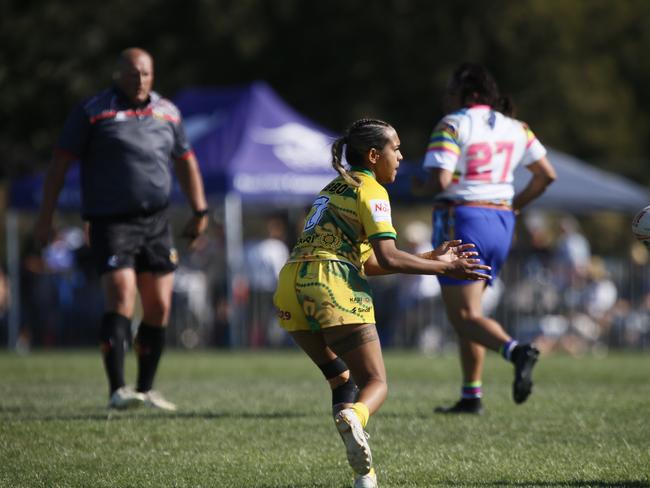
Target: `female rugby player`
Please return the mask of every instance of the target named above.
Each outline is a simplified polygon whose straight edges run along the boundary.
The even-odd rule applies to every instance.
[[[348,461],[356,475],[355,487],[375,487],[377,483],[365,429],[370,415],[377,411],[387,396],[386,373],[375,323],[372,296],[365,275],[397,273],[439,274],[465,280],[489,280],[489,266],[478,263],[472,245],[458,240],[447,242],[422,256],[413,255],[400,250],[395,246],[396,232],[392,225],[390,204],[387,192],[382,185],[393,182],[402,157],[398,135],[390,125],[380,120],[363,119],[354,123],[332,146],[332,163],[339,175],[320,192],[307,216],[303,232],[280,274],[278,287],[274,297],[281,324],[323,373],[331,387],[334,421],[346,447]],[[347,171],[342,162],[344,147],[346,160],[351,166]]]

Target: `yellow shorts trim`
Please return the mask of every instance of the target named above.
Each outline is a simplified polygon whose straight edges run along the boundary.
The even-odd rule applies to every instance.
[[[280,325],[289,332],[308,330],[315,331],[334,326],[367,323],[375,323],[374,310],[371,291],[367,281],[353,265],[340,261],[326,260],[320,261],[292,262],[285,264],[280,273],[278,285],[274,298],[274,303],[277,309]]]

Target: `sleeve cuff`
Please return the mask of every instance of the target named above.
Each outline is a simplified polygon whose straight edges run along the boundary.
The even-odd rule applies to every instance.
[[[390,232],[380,232],[382,233],[378,233],[368,236],[368,239],[389,238],[396,239],[397,237],[398,236],[394,233]]]

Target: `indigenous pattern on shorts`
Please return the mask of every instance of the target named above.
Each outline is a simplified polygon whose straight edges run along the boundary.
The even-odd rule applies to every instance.
[[[371,292],[367,281],[358,275],[358,271],[345,263],[337,262],[328,262],[325,268],[310,266],[306,263],[301,266],[295,284],[298,299],[311,330],[315,330],[334,325],[343,325],[353,323],[368,323],[372,318],[373,310]]]
[[[396,238],[396,233],[392,223],[390,203],[386,189],[376,181],[373,174],[368,170],[354,167],[351,172],[362,182],[358,188],[350,185],[341,177],[336,178],[323,189],[315,200],[307,217],[302,234],[292,252],[289,261],[338,260],[348,262],[361,271],[363,262],[369,257],[372,250],[369,239],[381,237]]]
[[[274,302],[277,308],[281,326],[289,331],[306,330],[314,331],[334,326],[364,323],[374,323],[375,319],[371,292],[368,282],[354,266],[341,261],[325,260],[287,263],[281,270],[278,287],[274,297]]]

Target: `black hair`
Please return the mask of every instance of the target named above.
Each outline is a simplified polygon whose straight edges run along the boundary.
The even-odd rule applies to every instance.
[[[514,105],[512,101],[509,97],[500,95],[498,86],[492,74],[481,64],[469,62],[462,62],[454,71],[451,77],[448,87],[448,94],[457,95],[462,106],[472,103],[486,104],[508,116],[514,115]]]
[[[360,119],[355,122],[346,130],[345,134],[334,141],[332,145],[332,165],[337,172],[350,184],[354,186],[359,186],[359,181],[347,172],[343,165],[342,160],[343,148],[345,145],[345,158],[350,165],[363,165],[365,156],[371,148],[381,149],[389,142],[388,129],[392,128],[390,124],[381,120],[375,119]]]

